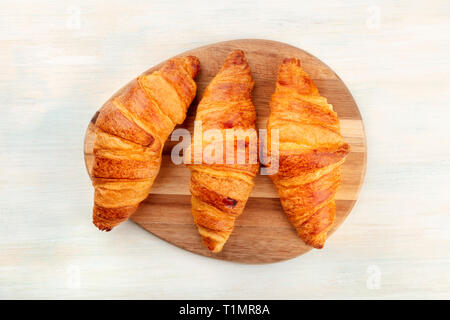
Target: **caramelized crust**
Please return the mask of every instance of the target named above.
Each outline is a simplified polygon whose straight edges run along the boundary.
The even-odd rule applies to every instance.
[[[99,206],[96,204],[94,204],[93,215],[94,213],[94,218],[93,222],[95,226],[96,226],[102,231],[109,231],[113,228],[118,224],[127,220],[138,208],[138,204],[131,206],[122,207],[116,208],[107,208]]]
[[[149,146],[154,141],[154,137],[137,125],[131,120],[124,116],[120,110],[114,105],[113,101],[108,101],[102,107],[97,118],[96,123],[97,128],[102,131],[136,143],[145,146]]]
[[[278,130],[279,138],[279,170],[271,177],[278,191],[283,208],[292,224],[296,229],[299,236],[307,244],[316,248],[322,248],[335,219],[335,194],[340,184],[340,168],[349,152],[349,145],[345,143],[340,133],[339,120],[331,105],[320,94],[312,79],[303,71],[300,65],[300,60],[294,58],[284,59],[279,69],[276,90],[272,97],[270,106],[271,110],[267,127],[269,135],[272,129]]]
[[[95,123],[96,127],[96,138],[94,146],[94,162],[92,174],[92,180],[95,190],[93,216],[93,222],[101,230],[109,231],[114,227],[126,220],[136,211],[140,202],[146,198],[159,171],[161,160],[162,147],[175,126],[183,122],[186,116],[186,112],[196,93],[196,85],[193,79],[199,71],[199,60],[195,57],[189,56],[181,58],[174,58],[165,63],[161,69],[152,73],[145,73],[130,83],[106,102],[100,110]]]
[[[245,164],[225,164],[226,158],[226,152],[223,153],[223,164],[207,164],[203,158],[203,163],[189,165],[191,172],[190,190],[192,195],[192,212],[195,223],[206,247],[215,252],[220,252],[232,232],[236,218],[242,213],[253,186],[253,179],[258,170],[258,164],[249,164],[249,139],[245,137],[240,139],[245,147]],[[202,121],[202,134],[207,130],[216,129],[221,135],[225,146],[226,129],[256,129],[255,124],[256,117],[255,110],[251,100],[251,92],[253,88],[253,82],[249,66],[242,51],[237,50],[230,53],[220,71],[207,87],[197,109],[196,121]],[[208,148],[214,141],[203,139],[202,150]],[[239,138],[235,137],[231,146],[235,155]],[[191,147],[192,153],[195,148],[195,140]],[[194,131],[194,136],[199,133]],[[190,153],[188,157],[194,154]]]
[[[320,148],[302,152],[303,153],[297,153],[294,151],[287,151],[279,155],[279,166],[278,177],[285,179],[300,176],[306,172],[312,172],[318,169],[329,166],[344,159],[349,151],[349,147],[346,143],[342,145],[338,146],[334,149],[330,148]]]

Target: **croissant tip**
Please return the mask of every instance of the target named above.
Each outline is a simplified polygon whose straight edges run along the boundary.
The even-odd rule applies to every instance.
[[[323,243],[320,243],[316,244],[312,244],[310,245],[316,249],[323,249],[324,245]]]
[[[104,225],[100,223],[96,222],[94,222],[94,225],[101,231],[110,232],[112,229],[112,227]]]
[[[108,232],[112,230],[114,226],[110,226],[112,225],[108,223],[104,223],[104,221],[98,217],[94,215],[93,220],[93,224],[101,231],[103,231]]]
[[[233,50],[230,54],[235,55],[245,55],[244,51],[240,49],[235,49],[237,50]]]
[[[349,144],[345,143],[342,148],[343,148],[344,151],[346,155],[349,153],[350,153],[351,149]]]
[[[284,59],[283,60],[283,64],[293,64],[299,66],[301,66],[301,62],[300,59],[296,58],[286,58]]]
[[[195,77],[198,73],[200,69],[200,62],[198,57],[189,55],[190,56],[185,56],[184,59],[185,59],[187,64],[190,68],[190,71],[192,78],[196,78]]]
[[[240,50],[234,50],[227,56],[225,64],[240,65],[248,64],[247,63],[244,51]]]
[[[221,243],[212,239],[211,238],[202,236],[202,241],[205,246],[213,253],[218,253],[222,251],[224,244],[225,243]]]
[[[316,249],[323,249],[325,242],[326,238],[322,240],[323,239],[314,239],[314,236],[313,239],[307,238],[306,239],[301,237],[305,243],[307,245],[312,247]]]

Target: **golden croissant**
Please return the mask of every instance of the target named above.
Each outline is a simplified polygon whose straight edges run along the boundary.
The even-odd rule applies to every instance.
[[[143,74],[123,88],[102,106],[95,122],[96,130],[96,138],[94,146],[94,163],[91,176],[95,190],[93,214],[93,223],[101,230],[109,231],[114,227],[126,220],[137,210],[139,203],[147,197],[160,168],[163,146],[167,138],[173,130],[175,125],[183,123],[188,108],[196,94],[196,84],[193,79],[199,71],[199,61],[197,57],[190,56],[168,60],[159,71]]]
[[[196,122],[201,122],[202,128],[194,127],[194,140],[187,157],[192,157],[195,153],[196,143],[195,138],[199,133],[204,137],[200,150],[203,156],[197,164],[193,159],[189,167],[191,171],[190,189],[192,196],[191,200],[193,217],[203,242],[208,249],[214,252],[220,252],[233,230],[236,218],[242,213],[254,184],[253,180],[258,171],[257,151],[254,147],[251,155],[251,141],[257,144],[257,140],[255,122],[256,118],[255,109],[252,103],[251,94],[254,85],[249,66],[242,51],[237,50],[230,53],[221,69],[206,89],[197,109]],[[205,160],[206,150],[218,142],[225,150],[221,163]],[[206,138],[206,133],[209,129],[218,131],[220,137],[216,140]],[[231,129],[245,133],[235,136],[227,141],[227,133]],[[244,147],[240,149],[241,155],[245,152],[242,163],[238,161],[239,145]],[[228,163],[225,158],[231,154],[232,159]],[[211,160],[221,160],[221,155]]]
[[[307,244],[316,248],[322,248],[335,219],[335,194],[340,184],[340,168],[349,152],[349,146],[344,140],[340,132],[339,120],[331,104],[327,104],[327,99],[321,96],[317,88],[311,79],[300,66],[300,60],[293,58],[284,60],[279,68],[275,92],[272,96],[270,104],[270,114],[267,126],[269,135],[273,129],[277,129],[279,137],[279,171],[270,176],[274,183],[279,194],[282,206],[291,224],[295,227],[300,238]],[[276,151],[270,149],[271,143],[268,143],[269,153]]]

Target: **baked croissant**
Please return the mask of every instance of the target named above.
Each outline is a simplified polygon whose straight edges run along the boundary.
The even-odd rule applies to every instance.
[[[197,57],[190,56],[179,58],[175,58],[166,62],[159,71],[143,74],[123,88],[102,106],[95,122],[96,128],[96,138],[94,146],[94,163],[91,176],[95,190],[93,214],[93,223],[101,230],[109,231],[114,227],[126,220],[137,210],[139,203],[147,197],[160,168],[163,146],[167,138],[173,130],[175,125],[183,123],[188,108],[196,94],[196,84],[193,79],[199,71],[199,61]]]
[[[340,184],[340,168],[349,152],[349,145],[345,143],[340,131],[339,121],[332,105],[327,103],[327,99],[321,96],[313,81],[303,70],[298,59],[292,58],[284,60],[279,68],[275,92],[272,96],[270,104],[270,114],[267,126],[269,135],[273,129],[277,129],[279,136],[279,167],[278,172],[270,176],[278,191],[283,209],[302,240],[308,245],[318,248],[322,248],[335,219],[335,194]],[[270,149],[271,143],[268,143],[269,153],[276,151]]]
[[[192,196],[191,200],[193,217],[203,242],[208,249],[214,252],[220,252],[233,230],[236,218],[242,213],[254,184],[253,180],[258,171],[257,152],[256,148],[251,149],[251,141],[257,144],[257,139],[255,123],[256,118],[255,109],[252,103],[251,94],[254,85],[249,66],[242,51],[237,50],[230,53],[221,69],[205,90],[203,97],[198,106],[196,117],[196,121],[201,121],[202,129],[195,127],[194,132],[194,140],[187,157],[193,157],[195,152],[196,137],[199,133],[204,137],[200,149],[203,156],[197,164],[191,159],[192,164],[188,165],[191,171],[190,189]],[[213,143],[217,143],[224,148],[222,163],[205,160],[206,151]],[[248,136],[238,135],[226,142],[228,129],[240,130],[249,134]],[[214,140],[206,138],[205,132],[216,129],[219,133],[220,139]],[[238,150],[242,156],[245,149],[244,161],[238,161]],[[227,162],[226,157],[231,155],[231,161]],[[213,160],[220,160],[219,156]]]

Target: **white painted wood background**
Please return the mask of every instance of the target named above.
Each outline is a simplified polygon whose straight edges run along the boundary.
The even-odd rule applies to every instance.
[[[0,17],[0,298],[235,298],[284,298],[291,299],[338,298],[450,298],[450,104],[450,1],[282,1],[56,1],[1,1]],[[359,105],[366,128],[368,148],[367,176],[358,203],[344,224],[329,240],[324,250],[311,252],[294,260],[268,265],[242,265],[200,257],[163,242],[129,221],[109,234],[98,232],[91,224],[93,190],[84,166],[82,146],[85,129],[93,113],[117,89],[147,68],[180,52],[209,43],[237,38],[263,38],[286,42],[311,52],[333,68],[347,84]]]

